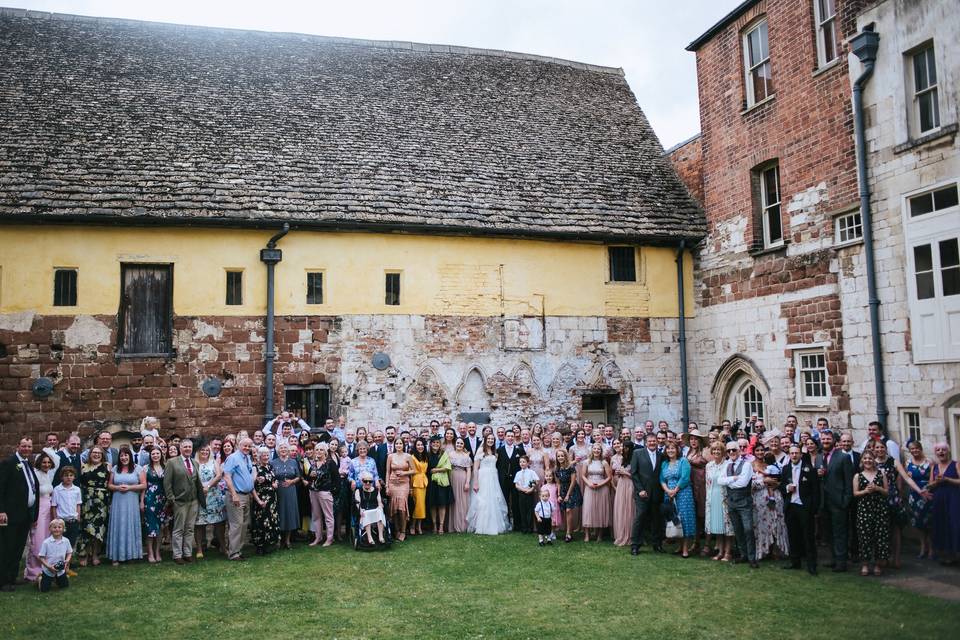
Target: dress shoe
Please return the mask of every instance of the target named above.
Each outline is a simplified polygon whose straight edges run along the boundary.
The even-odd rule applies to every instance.
[[[832,568],[832,572],[838,573],[847,571],[847,566],[842,564],[838,564]]]
[[[656,545],[654,546],[653,547],[653,551],[657,553],[664,553],[664,549],[660,545]]]
[[[632,545],[630,552],[632,556],[635,556],[639,555],[639,547],[635,545],[633,547]]]
[[[782,566],[783,571],[784,570],[798,570],[800,569],[800,565],[796,565],[790,564],[791,565],[786,565]]]
[[[807,572],[812,576],[817,576],[818,574],[817,568],[814,566],[812,567],[808,567]]]
[[[185,563],[184,559],[177,557],[179,558],[174,558],[174,560],[175,564],[180,565],[184,565]]]
[[[757,561],[754,561],[750,562],[750,568],[753,569],[758,569],[759,567],[759,565]]]
[[[193,561],[193,557],[191,556],[184,556],[183,559],[185,563],[192,563]]]

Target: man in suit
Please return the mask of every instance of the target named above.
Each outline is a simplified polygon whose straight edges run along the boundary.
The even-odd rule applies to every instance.
[[[847,571],[848,553],[848,526],[849,510],[852,499],[852,482],[854,471],[851,457],[835,447],[834,434],[830,431],[821,432],[823,458],[822,467],[818,471],[823,486],[822,527],[832,551],[832,561],[830,565],[835,573]]]
[[[663,552],[662,543],[664,525],[661,513],[661,506],[663,499],[663,492],[659,477],[664,456],[658,450],[658,440],[655,434],[645,434],[644,445],[635,449],[630,464],[630,468],[634,490],[635,512],[631,540],[631,555],[638,555],[640,547],[643,543],[643,534],[649,532],[654,552]]]
[[[504,444],[497,449],[497,458],[496,465],[501,489],[510,513],[511,520],[515,519],[519,509],[519,497],[513,481],[516,474],[520,469],[520,457],[526,454],[522,445],[515,443],[515,438],[512,430],[506,430],[504,434]]]
[[[168,460],[165,466],[163,484],[166,497],[173,506],[173,521],[171,533],[171,543],[175,564],[181,564],[193,562],[194,529],[200,505],[205,506],[205,494],[199,475],[197,464],[192,460],[193,446],[192,440],[185,438],[180,443],[180,456]]]
[[[101,431],[95,440],[96,444],[102,448],[105,454],[105,461],[110,469],[118,463],[118,449],[111,447],[112,441],[112,434],[107,431]],[[86,463],[89,456],[90,448],[82,451],[81,458],[82,463]]]
[[[73,467],[76,473],[75,477],[79,478],[80,472],[82,466],[80,446],[81,442],[79,435],[74,433],[69,436],[66,443],[66,448],[60,451],[58,455],[60,462],[55,475],[54,482],[55,486],[61,484],[60,478],[64,468],[68,466]]]
[[[792,444],[789,448],[789,461],[782,469],[780,477],[780,489],[784,498],[788,535],[790,563],[783,569],[801,569],[801,559],[805,557],[808,571],[811,575],[817,575],[817,550],[815,536],[815,516],[820,505],[820,478],[808,458],[804,461],[800,444]]]
[[[386,464],[389,453],[387,444],[384,440],[384,432],[378,429],[373,433],[374,444],[370,446],[368,456],[374,460],[379,474],[379,478],[386,478]]]
[[[856,503],[857,499],[854,497],[848,510],[848,554],[851,561],[856,562],[859,560],[859,541],[857,532],[856,509]],[[851,458],[854,474],[860,469],[861,453],[854,449],[854,439],[851,433],[847,432],[841,435],[839,441],[841,450]]]
[[[465,438],[465,444],[472,460],[475,458],[476,454],[480,449],[482,445],[482,437],[477,432],[477,425],[473,421],[466,424],[467,435]]]
[[[0,591],[14,591],[20,562],[30,529],[36,523],[39,512],[39,481],[30,462],[33,450],[33,443],[30,438],[24,437],[18,442],[17,452],[0,462]]]

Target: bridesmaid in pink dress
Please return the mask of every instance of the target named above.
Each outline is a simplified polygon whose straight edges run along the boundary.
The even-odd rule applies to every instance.
[[[632,526],[635,513],[635,504],[633,496],[633,484],[630,469],[630,461],[632,457],[634,446],[631,441],[625,441],[616,440],[613,446],[613,455],[611,459],[611,468],[613,472],[614,484],[613,532],[615,546],[624,546],[631,543]]]
[[[531,444],[526,453],[528,457],[530,468],[536,473],[539,480],[538,487],[544,482],[544,474],[550,463],[549,459],[545,450],[542,445],[542,440],[540,436],[534,435],[531,438]]]
[[[453,501],[448,514],[448,532],[462,533],[467,531],[467,517],[471,496],[471,481],[473,464],[469,454],[466,449],[464,439],[458,436],[455,438],[454,452],[448,456],[452,467],[450,482],[453,495]]]
[[[53,489],[54,465],[51,457],[45,451],[40,453],[34,464],[36,475],[38,479],[38,489],[39,513],[35,527],[31,529],[27,547],[28,549],[27,560],[24,573],[24,579],[29,582],[35,582],[41,574],[39,555],[43,541],[49,536],[49,525],[51,518],[51,497]]]
[[[554,534],[560,526],[562,521],[558,498],[559,492],[559,487],[556,481],[555,475],[552,468],[548,468],[545,472],[544,482],[542,488],[547,490],[550,496],[549,501],[553,509],[552,522],[552,527]]]

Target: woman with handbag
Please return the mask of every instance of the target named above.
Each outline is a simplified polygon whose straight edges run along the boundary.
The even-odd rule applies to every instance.
[[[692,488],[690,482],[691,467],[689,461],[681,456],[679,447],[676,442],[667,442],[664,451],[666,458],[662,464],[660,474],[660,482],[664,492],[665,514],[672,503],[680,520],[680,530],[667,531],[666,537],[676,537],[680,533],[681,545],[679,551],[683,558],[689,557],[689,549],[691,541],[696,535],[696,510]],[[672,522],[663,516],[669,527]]]

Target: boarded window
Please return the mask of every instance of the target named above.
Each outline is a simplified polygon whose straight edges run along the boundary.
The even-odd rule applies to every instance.
[[[242,271],[226,271],[226,305],[243,305],[243,294],[242,289],[243,275]]]
[[[285,409],[295,416],[303,420],[313,428],[323,424],[330,416],[330,391],[328,387],[316,385],[308,386],[285,386]]]
[[[120,353],[138,355],[168,355],[172,349],[171,335],[172,331],[173,296],[172,265],[123,264],[121,269],[122,291],[119,314],[119,330],[118,341]]]
[[[77,269],[55,269],[54,292],[54,306],[76,306],[77,302]]]
[[[400,304],[400,273],[387,273],[385,280],[385,304],[395,306]]]
[[[634,282],[637,280],[636,275],[635,252],[634,247],[614,246],[608,247],[610,280],[612,282]]]
[[[307,304],[323,304],[323,272],[307,272]]]

